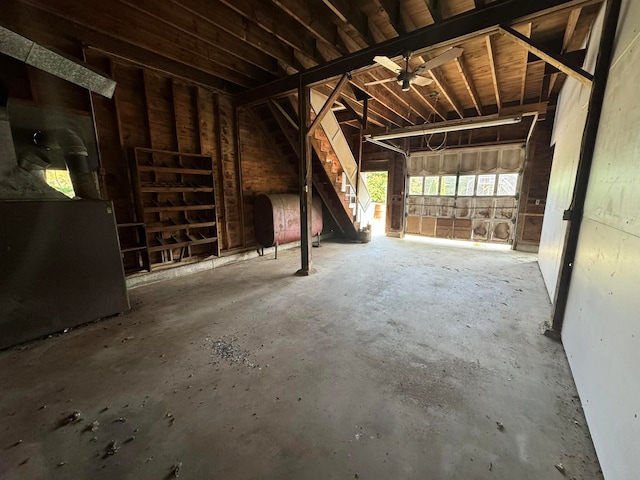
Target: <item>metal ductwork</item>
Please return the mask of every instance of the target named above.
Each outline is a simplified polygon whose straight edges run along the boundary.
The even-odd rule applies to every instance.
[[[77,85],[108,98],[112,98],[116,87],[116,82],[86,65],[44,47],[12,31],[0,26],[0,52]]]

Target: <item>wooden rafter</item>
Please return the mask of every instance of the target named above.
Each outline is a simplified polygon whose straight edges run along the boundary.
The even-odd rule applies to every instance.
[[[204,44],[217,48],[238,59],[252,64],[268,72],[274,73],[278,71],[277,63],[272,57],[268,56],[253,46],[247,43],[239,43],[234,36],[212,24],[207,22],[201,22],[196,32],[193,28],[193,17],[189,11],[166,2],[158,2],[154,0],[120,0],[126,5],[143,13],[167,26],[176,28],[187,35],[193,36]]]
[[[523,56],[522,63],[524,67],[522,73],[521,81],[520,104],[523,105],[526,90],[526,86],[528,75],[528,52],[529,51],[525,50]],[[531,36],[532,27],[532,23],[528,23],[521,27],[523,31],[522,33],[527,37]]]
[[[443,95],[451,105],[456,112],[460,117],[460,118],[464,118],[464,111],[457,100],[452,93],[448,83],[438,68],[431,69],[429,73],[435,84]]]
[[[370,93],[376,101],[388,109],[402,119],[401,123],[414,123],[415,118],[412,119],[407,104],[400,101],[387,90],[380,85],[373,87],[367,87],[364,85],[365,81],[376,79],[368,74],[361,75],[363,76],[354,77],[351,83],[361,89]]]
[[[249,87],[262,83],[267,79],[263,71],[245,62],[235,60],[225,52],[204,44],[194,37],[186,35],[175,27],[162,25],[156,22],[150,22],[148,16],[123,4],[118,4],[116,9],[113,4],[91,0],[84,4],[83,8],[78,8],[74,0],[24,0],[27,4],[81,26],[122,42],[127,43],[197,69],[242,86]],[[134,30],[121,20],[123,16],[136,23],[138,27]]]
[[[339,20],[353,28],[361,38],[366,40],[369,36],[368,19],[366,15],[359,10],[355,2],[348,0],[321,0],[336,16]]]
[[[411,89],[414,95],[421,99],[421,101],[429,107],[433,112],[433,114],[439,116],[443,120],[447,119],[446,113],[442,109],[437,103],[437,98],[433,99],[429,98],[422,93],[418,88],[412,86]]]
[[[466,67],[464,59],[464,55],[462,55],[456,59],[455,58],[455,63],[460,74],[471,99],[479,116],[483,114],[483,107],[481,102],[480,97],[477,91],[474,83]]]
[[[507,26],[500,27],[501,34],[524,48],[538,57],[569,76],[590,87],[594,76],[580,68],[575,68],[564,63],[560,56],[549,51],[541,46],[533,44],[527,37]]]
[[[199,18],[199,20],[213,24],[229,33],[239,40],[254,46],[266,54],[273,57],[287,67],[294,66],[293,48],[281,41],[274,35],[251,22],[247,22],[244,17],[216,0],[211,0],[205,3],[198,0],[170,0],[175,4],[187,10]],[[213,10],[216,14],[212,15]]]
[[[297,21],[286,15],[282,15],[280,9],[271,3],[263,0],[243,0],[241,3],[234,0],[220,0],[223,4],[232,9],[249,21],[254,23],[275,36],[298,51],[314,60],[316,64],[325,59],[317,58],[316,39],[309,32],[301,32]]]
[[[400,17],[400,5],[398,0],[371,0],[374,5],[387,17],[389,22],[396,32],[399,34],[405,33],[404,27],[402,25]]]
[[[442,0],[424,0],[427,8],[434,22],[434,23],[441,22],[443,19],[441,8],[441,4]]]
[[[561,53],[566,52],[570,44],[575,32],[582,10],[582,8],[577,8],[572,10],[569,16],[565,30],[562,47]],[[553,73],[549,79],[548,87],[548,91],[551,92],[559,76],[559,73]]]
[[[538,0],[534,2],[524,2],[520,0],[504,0],[488,4],[484,9],[474,10],[446,19],[443,23],[433,24],[343,57],[300,73],[271,83],[237,96],[238,105],[245,105],[263,101],[263,99],[296,89],[301,81],[311,85],[320,83],[348,71],[353,73],[370,66],[374,55],[396,56],[402,50],[424,51],[425,45],[443,47],[464,41],[479,34],[485,34],[503,23],[510,23],[524,19],[530,20],[552,12],[557,12],[585,4],[587,0]]]
[[[501,107],[501,101],[499,85],[497,76],[497,72],[495,62],[495,57],[493,44],[492,39],[492,35],[486,35],[486,45],[488,56],[489,65],[491,74],[494,91],[496,100],[496,104],[499,111]]]
[[[330,60],[340,57],[345,52],[341,52],[336,48],[337,40],[337,27],[333,24],[326,20],[328,16],[318,15],[318,11],[313,11],[306,2],[302,2],[298,0],[270,0],[288,15],[294,19],[315,37],[319,41],[323,43],[322,48],[326,50],[325,59]]]
[[[564,35],[562,48],[561,53],[565,53],[574,35],[582,10],[583,9],[579,7],[572,10],[569,17],[565,31]]]

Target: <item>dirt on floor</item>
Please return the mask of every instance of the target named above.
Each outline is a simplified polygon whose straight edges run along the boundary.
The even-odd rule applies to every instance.
[[[601,479],[598,463],[562,346],[541,335],[540,325],[550,316],[550,305],[534,255],[434,245],[419,240],[376,237],[368,245],[327,242],[313,251],[315,274],[308,277],[293,276],[299,265],[299,249],[281,252],[278,259],[265,257],[130,290],[132,310],[128,313],[0,353],[0,479],[21,479],[451,479]]]

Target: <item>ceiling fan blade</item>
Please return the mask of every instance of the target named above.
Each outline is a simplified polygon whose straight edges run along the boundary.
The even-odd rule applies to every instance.
[[[377,85],[394,81],[396,81],[396,78],[394,77],[392,78],[390,78],[382,80],[373,81],[364,83],[365,86]]]
[[[404,69],[398,65],[387,57],[385,56],[375,56],[373,61],[384,67],[390,70],[395,73],[399,73]]]
[[[432,81],[434,80],[425,77],[419,76],[415,76],[412,82],[412,83],[419,86],[425,86],[429,85],[434,82]]]
[[[428,61],[417,67],[414,71],[414,73],[419,74],[435,68],[461,56],[463,52],[463,49],[459,47],[455,47],[450,49],[444,53]]]

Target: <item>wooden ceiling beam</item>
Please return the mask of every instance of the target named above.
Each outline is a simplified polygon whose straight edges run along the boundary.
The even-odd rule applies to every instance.
[[[174,28],[164,27],[156,22],[149,22],[147,16],[120,3],[115,9],[113,4],[94,0],[89,0],[79,9],[75,0],[22,0],[23,3],[73,23],[102,34],[121,42],[127,43],[226,80],[245,87],[252,87],[264,82],[273,77],[245,62],[237,61],[225,52],[205,46],[199,40],[188,36]],[[135,29],[131,27],[132,23],[136,25]]]
[[[62,31],[65,37],[73,39],[74,43],[80,43],[75,39],[82,38],[87,49],[95,50],[110,57],[156,71],[162,74],[177,78],[209,88],[234,94],[239,92],[241,87],[230,83],[217,77],[192,67],[130,44],[121,41],[56,16],[28,5],[22,4],[15,0],[3,0],[3,9],[0,18],[0,24],[39,43],[47,44],[51,35],[59,36]]]
[[[403,50],[422,51],[426,48],[433,49],[448,46],[494,30],[500,25],[537,18],[544,14],[578,6],[594,0],[538,0],[534,2],[524,2],[520,0],[503,0],[498,2],[494,2],[479,10],[472,10],[447,19],[441,23],[433,24],[324,64],[249,91],[238,96],[239,106],[259,102],[266,98],[294,90],[302,83],[306,85],[313,85],[349,71],[353,73],[371,66],[373,57],[377,55],[384,55],[392,58]],[[247,2],[241,2],[243,6]]]
[[[424,104],[428,106],[428,108],[432,110],[434,115],[436,115],[443,120],[447,120],[446,112],[443,111],[442,107],[437,104],[437,99],[432,99],[424,95],[419,89],[412,85],[411,89],[414,95],[420,99]]]
[[[494,47],[492,41],[492,35],[486,35],[486,45],[488,57],[489,64],[494,92],[497,106],[499,112],[501,108],[501,101],[499,85],[497,75],[497,71],[495,63]]]
[[[520,105],[523,105],[525,98],[526,86],[528,75],[528,51],[524,49],[523,68],[521,79]],[[531,37],[532,27],[532,23],[528,23],[521,27],[521,33],[527,37]]]
[[[587,86],[591,86],[594,76],[580,68],[576,68],[564,63],[560,55],[551,52],[541,46],[535,44],[529,39],[516,30],[506,26],[502,26],[499,31],[504,36],[515,43],[519,45],[559,70],[564,73]]]
[[[441,4],[442,0],[424,0],[427,8],[434,22],[435,23],[443,21],[443,15],[441,9]]]
[[[466,67],[463,54],[459,57],[454,60],[457,68],[462,78],[468,93],[473,103],[478,115],[483,115],[483,108],[480,97],[477,91],[474,83],[471,76]]]
[[[398,0],[370,0],[376,7],[377,9],[387,17],[389,22],[394,29],[398,34],[402,34],[406,32],[402,24],[400,14],[400,4]]]
[[[252,22],[275,36],[296,50],[313,59],[316,64],[321,63],[325,60],[320,58],[317,51],[316,42],[315,38],[309,33],[302,33],[296,20],[286,15],[282,15],[281,10],[272,3],[261,0],[244,0],[240,2],[233,0],[219,0],[225,5],[244,17],[248,21]]]
[[[561,53],[564,53],[567,49],[573,37],[582,11],[581,6],[572,10],[569,16],[565,30],[562,47]]]
[[[205,3],[200,0],[170,0],[175,4],[189,11],[204,21],[224,30],[243,42],[251,45],[280,62],[286,67],[294,67],[295,64],[292,47],[284,43],[274,35],[268,32],[252,22],[248,22],[244,17],[216,0],[209,0]]]
[[[288,15],[294,19],[315,37],[319,41],[323,43],[327,53],[331,54],[330,58],[324,57],[328,60],[332,60],[341,56],[344,52],[339,51],[336,47],[338,37],[337,26],[327,21],[328,16],[327,12],[313,11],[307,2],[302,2],[298,0],[270,0]]]
[[[421,97],[416,95],[415,93],[417,89],[411,89],[407,92],[401,92],[399,85],[395,82],[389,82],[391,83],[380,84],[379,87],[381,87],[397,100],[398,105],[403,105],[407,112],[407,114],[410,118],[411,123],[416,124],[421,120],[426,122],[432,114],[431,110],[426,107]],[[412,118],[411,114],[413,111],[417,118]],[[378,78],[372,76],[371,79],[374,80]]]
[[[166,25],[170,28],[174,27],[186,34],[194,37],[210,46],[221,50],[232,56],[249,63],[270,73],[279,74],[279,69],[277,61],[254,47],[244,42],[239,43],[235,37],[214,25],[207,22],[197,22],[192,13],[180,6],[163,1],[159,2],[155,0],[120,0],[126,5]]]
[[[438,68],[428,71],[435,84],[440,91],[446,99],[451,105],[460,118],[464,118],[464,109],[460,105],[457,99],[454,97],[446,80],[439,70]]]
[[[410,123],[411,124],[415,123],[415,118],[412,119],[407,104],[404,105],[399,101],[387,90],[378,85],[374,87],[366,87],[363,80],[373,79],[373,77],[365,75],[365,76],[354,77],[351,81],[352,84],[361,89],[369,93],[373,97],[372,100],[375,100],[394,114],[401,119],[400,124]],[[373,102],[369,102],[370,106]]]
[[[360,37],[370,43],[368,39],[370,35],[368,25],[368,18],[357,6],[355,2],[348,0],[321,0],[337,17],[340,21],[351,26]]]

